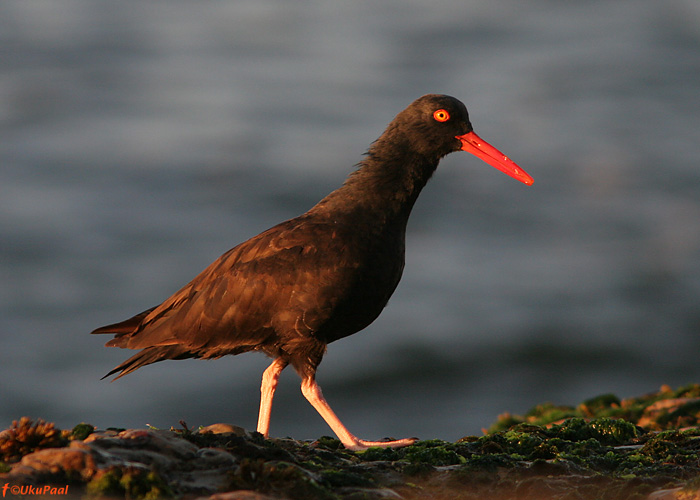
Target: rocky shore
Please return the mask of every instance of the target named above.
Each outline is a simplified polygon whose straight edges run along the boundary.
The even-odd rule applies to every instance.
[[[504,415],[482,436],[467,436],[453,443],[436,440],[419,441],[415,445],[396,450],[373,448],[363,452],[346,451],[335,438],[323,437],[311,443],[289,439],[263,439],[261,435],[226,423],[193,429],[182,422],[174,429],[97,429],[83,422],[71,430],[61,430],[46,421],[22,418],[0,433],[0,492],[4,498],[83,498],[257,500],[491,499],[538,500],[610,499],[687,500],[700,498],[700,384],[674,389],[664,386],[657,393],[621,400],[613,395],[602,395],[572,407],[542,404],[522,416]]]

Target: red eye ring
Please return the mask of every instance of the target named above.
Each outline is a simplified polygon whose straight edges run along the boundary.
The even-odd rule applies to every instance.
[[[450,116],[447,110],[443,109],[438,109],[440,110],[436,110],[433,114],[433,117],[436,121],[441,122],[445,122],[449,120]]]

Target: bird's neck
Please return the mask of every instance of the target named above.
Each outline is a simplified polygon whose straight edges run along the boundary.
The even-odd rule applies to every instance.
[[[380,223],[401,222],[405,223],[418,196],[437,167],[439,159],[428,158],[410,149],[407,144],[394,137],[389,141],[381,137],[371,147],[357,169],[347,178],[342,187],[331,193],[316,206],[320,209],[338,216],[342,213],[355,214],[353,218],[363,217],[367,222]]]

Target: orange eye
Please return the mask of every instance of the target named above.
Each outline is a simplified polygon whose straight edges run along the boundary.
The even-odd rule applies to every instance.
[[[444,109],[440,109],[436,111],[433,114],[434,119],[439,122],[446,122],[450,117],[449,113],[445,110]]]

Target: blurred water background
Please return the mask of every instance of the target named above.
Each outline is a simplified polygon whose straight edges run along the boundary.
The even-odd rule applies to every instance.
[[[99,378],[133,352],[103,348],[108,337],[87,335],[93,328],[126,318],[162,301],[229,248],[280,221],[304,212],[341,182],[394,115],[423,93],[448,93],[467,103],[476,132],[514,159],[536,179],[528,188],[465,153],[446,158],[418,201],[409,224],[407,263],[403,280],[384,314],[364,332],[331,345],[317,376],[330,403],[352,431],[364,438],[419,436],[454,440],[491,424],[501,412],[523,413],[537,403],[572,404],[609,391],[624,398],[700,380],[700,4],[695,0],[642,0],[555,2],[549,0],[328,2],[315,0],[175,1],[5,0],[0,9],[0,428],[23,415],[46,418],[65,428],[84,420],[100,427],[176,426],[181,418],[193,426],[224,422],[255,428],[261,374],[269,360],[253,353],[212,362],[192,360],[154,364],[112,384]],[[273,411],[272,435],[314,438],[331,432],[300,394],[297,375],[285,370]]]

